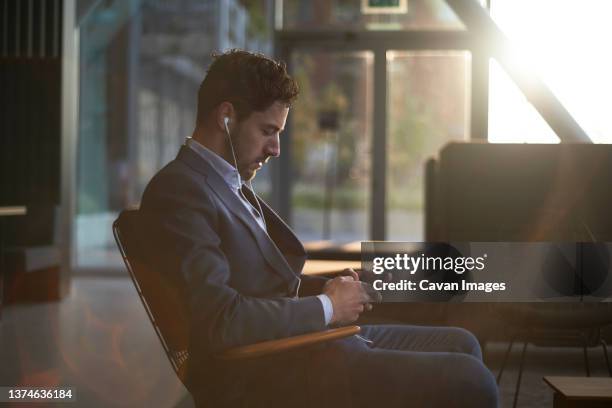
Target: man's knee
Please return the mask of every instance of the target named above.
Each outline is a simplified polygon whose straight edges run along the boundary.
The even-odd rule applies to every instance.
[[[455,396],[454,402],[457,402],[452,406],[463,407],[486,408],[498,406],[498,388],[494,377],[488,368],[478,359],[470,355],[464,354],[455,354],[452,358],[451,366],[453,367],[452,379],[449,380],[449,387],[448,392]]]
[[[482,360],[482,353],[479,341],[471,332],[462,328],[454,327],[449,328],[455,340],[455,344],[457,348],[457,352],[463,353],[471,355],[480,360]]]

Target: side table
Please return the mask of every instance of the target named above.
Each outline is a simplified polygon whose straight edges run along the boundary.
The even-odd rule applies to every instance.
[[[612,378],[608,377],[561,377],[547,376],[542,379],[555,391],[553,406],[555,408],[595,408],[612,407]]]

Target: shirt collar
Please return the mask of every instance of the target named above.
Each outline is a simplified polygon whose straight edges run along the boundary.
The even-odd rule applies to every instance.
[[[185,145],[191,149],[210,164],[213,168],[223,179],[233,191],[240,189],[242,182],[239,174],[235,167],[233,166],[224,159],[192,138],[187,136],[185,143]]]

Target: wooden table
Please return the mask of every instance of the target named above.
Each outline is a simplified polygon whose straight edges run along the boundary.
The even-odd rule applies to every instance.
[[[22,206],[6,206],[4,207],[0,207],[0,217],[5,216],[9,216],[26,215],[27,211],[26,207]]]
[[[595,408],[612,407],[612,378],[608,377],[554,377],[548,376],[543,378],[546,383],[555,390],[553,408]]]
[[[309,259],[323,260],[361,261],[361,241],[356,241],[344,244],[336,244],[331,241],[325,240],[319,241],[310,241],[303,244],[307,253],[308,253]]]
[[[361,261],[352,261],[330,260],[307,260],[303,269],[303,274],[308,275],[319,275],[331,273],[340,272],[347,268],[357,269],[361,268]]]
[[[356,241],[343,244],[337,244],[328,240],[323,240],[321,241],[310,241],[304,243],[304,247],[308,255],[309,259],[319,260],[350,261],[362,261],[361,241]],[[414,252],[417,256],[423,249],[423,244],[420,243],[411,242],[402,244],[402,251],[407,252]],[[387,247],[385,250],[389,250],[391,255],[396,253]]]

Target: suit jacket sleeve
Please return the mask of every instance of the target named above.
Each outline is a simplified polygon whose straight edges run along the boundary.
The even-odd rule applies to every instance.
[[[320,300],[313,296],[297,298],[284,297],[272,298],[257,298],[243,295],[229,285],[230,275],[229,263],[221,247],[218,213],[214,203],[206,193],[188,180],[174,180],[170,183],[151,183],[144,194],[141,208],[148,237],[154,243],[151,247],[151,257],[164,274],[178,280],[185,289],[185,300],[191,324],[191,339],[213,352],[237,346],[273,339],[283,338],[325,329],[323,310]]]

